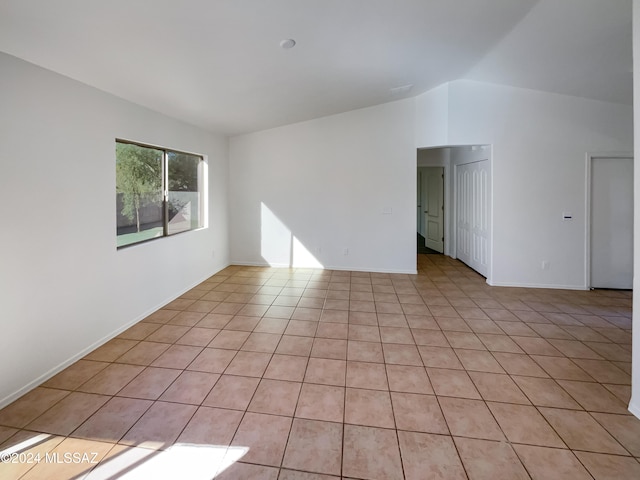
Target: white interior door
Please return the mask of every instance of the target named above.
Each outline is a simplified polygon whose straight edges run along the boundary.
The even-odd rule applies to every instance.
[[[427,247],[439,252],[443,254],[444,248],[444,170],[442,167],[428,167],[423,169],[423,175],[422,179],[423,189],[423,201],[424,213],[423,222]]]
[[[591,217],[590,222],[591,287],[596,288],[631,289],[633,281],[633,158],[591,158]]]
[[[455,196],[456,202],[456,257],[484,276],[488,276],[490,248],[490,226],[491,222],[490,201],[490,164],[488,159],[480,161],[456,166]]]

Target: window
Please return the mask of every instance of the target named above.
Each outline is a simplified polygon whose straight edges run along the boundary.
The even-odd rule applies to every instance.
[[[116,190],[117,248],[203,227],[203,182],[204,160],[201,156],[116,140]]]

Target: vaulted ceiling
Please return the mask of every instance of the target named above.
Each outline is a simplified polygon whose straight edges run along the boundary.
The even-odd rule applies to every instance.
[[[0,2],[0,50],[157,111],[216,132],[230,135],[258,130],[360,108],[420,94],[443,83],[463,78],[554,92],[619,103],[632,103],[632,57],[631,0],[156,0],[4,0]],[[288,50],[280,48],[281,39],[294,38],[298,45]],[[412,84],[406,93],[392,89]]]

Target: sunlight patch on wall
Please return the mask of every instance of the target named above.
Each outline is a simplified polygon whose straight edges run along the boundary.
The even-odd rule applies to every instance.
[[[325,268],[315,257],[279,218],[263,203],[261,203],[261,255],[268,264],[273,267]]]

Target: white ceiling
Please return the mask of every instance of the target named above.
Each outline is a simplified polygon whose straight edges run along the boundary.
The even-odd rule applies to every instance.
[[[630,104],[632,100],[631,0],[132,0],[0,0],[0,50],[152,109],[213,131],[230,135],[254,131],[391,101],[402,97],[416,95],[448,81],[465,78]],[[293,37],[298,45],[289,51],[279,48],[280,40]],[[411,91],[400,96],[391,94],[392,88],[412,83]]]

